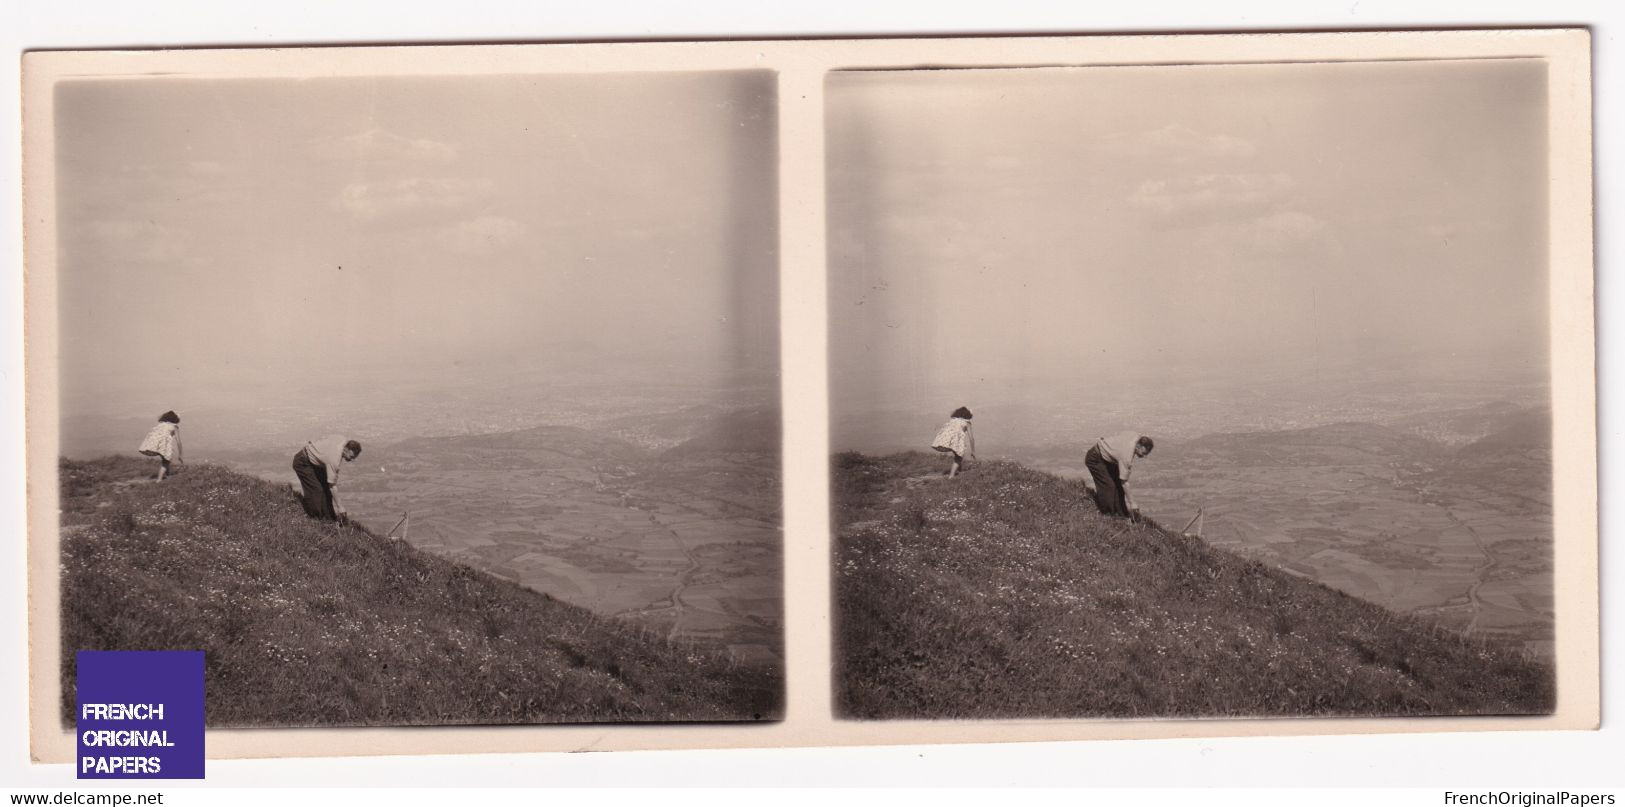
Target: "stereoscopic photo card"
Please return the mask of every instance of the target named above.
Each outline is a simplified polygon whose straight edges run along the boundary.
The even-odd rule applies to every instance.
[[[31,734],[37,760],[72,754],[79,651],[202,650],[210,757],[774,746],[1595,727],[1598,716],[1597,556],[1588,35],[1578,30],[1521,30],[65,52],[29,53],[24,66]]]

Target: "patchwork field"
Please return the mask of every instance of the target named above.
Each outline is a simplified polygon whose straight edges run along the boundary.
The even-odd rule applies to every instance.
[[[1538,422],[1510,424],[1508,430],[1456,449],[1376,425],[1352,424],[1282,432],[1208,436],[1187,442],[1163,441],[1137,474],[1136,495],[1146,513],[1171,529],[1182,527],[1201,507],[1203,539],[1398,611],[1424,616],[1454,630],[1515,643],[1544,656],[1551,655],[1553,638],[1552,517],[1550,503],[1550,455]],[[1074,461],[1049,453],[1031,464],[1073,478],[1087,477],[1080,450]]]
[[[381,535],[411,516],[396,532],[415,546],[470,565],[596,612],[632,620],[663,634],[727,647],[741,662],[782,664],[781,541],[777,454],[764,451],[653,451],[612,437],[567,427],[547,427],[499,435],[414,439],[365,451],[360,461],[346,468],[340,491],[353,516]],[[291,471],[266,461],[244,469],[268,478],[292,481]]]

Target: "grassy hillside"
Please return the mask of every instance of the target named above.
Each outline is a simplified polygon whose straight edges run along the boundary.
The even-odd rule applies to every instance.
[[[776,718],[782,711],[782,679],[697,645],[675,642],[356,528],[307,520],[288,488],[208,465],[190,466],[162,484],[148,483],[154,464],[125,457],[87,462],[63,461],[62,633],[65,719],[72,719],[74,650],[199,649],[206,651],[207,716],[210,726],[382,725],[754,720]]]
[[[1336,591],[1173,533],[1099,516],[1080,483],[1003,462],[975,464],[957,480],[940,479],[941,458],[911,452],[879,459],[849,453],[836,456],[833,482],[836,510],[837,710],[858,718],[960,718],[1329,715],[1547,714],[1556,704],[1551,667],[1493,645],[1465,639]]]
[[[777,456],[781,446],[781,414],[775,407],[730,412],[708,420],[696,430],[695,436],[667,451],[665,456],[680,457],[696,454],[715,453],[746,452]]]
[[[1496,424],[1498,428],[1464,447],[1461,454],[1494,455],[1512,451],[1520,452],[1531,451],[1550,451],[1552,443],[1552,418],[1550,410],[1533,410],[1506,417]]]

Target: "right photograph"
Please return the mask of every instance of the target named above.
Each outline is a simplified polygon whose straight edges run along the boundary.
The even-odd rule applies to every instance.
[[[826,83],[826,116],[835,714],[848,720],[951,719],[1539,715],[1555,711],[1547,64],[1528,59],[831,72]]]

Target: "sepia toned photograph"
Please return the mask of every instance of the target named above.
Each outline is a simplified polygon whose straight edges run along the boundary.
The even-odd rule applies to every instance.
[[[833,72],[825,84],[836,715],[847,719],[1544,715],[1556,707],[1547,62],[1539,58],[1366,62]]]
[[[28,752],[38,764],[74,762],[86,725],[76,719],[79,651],[202,651],[208,759],[472,755],[1187,738],[1585,730],[1601,715],[1588,33],[1578,29],[1150,36],[1053,36],[43,51],[23,58],[24,302]]]
[[[782,717],[784,688],[775,77],[768,71],[699,72],[270,78],[159,76],[63,79],[53,86],[60,551],[61,718],[72,724],[76,650],[205,650],[209,727],[772,721]]]

